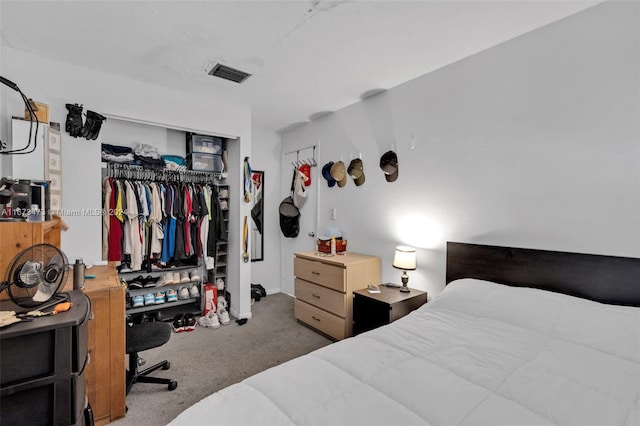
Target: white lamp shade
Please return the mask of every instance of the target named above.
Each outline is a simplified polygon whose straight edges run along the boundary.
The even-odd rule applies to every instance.
[[[396,249],[393,263],[393,267],[404,270],[415,270],[417,266],[416,257],[416,252],[414,248],[406,246],[397,246]]]

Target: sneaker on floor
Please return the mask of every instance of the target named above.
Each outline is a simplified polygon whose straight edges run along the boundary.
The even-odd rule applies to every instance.
[[[196,298],[200,297],[199,286],[200,285],[194,285],[190,287],[189,293],[191,298]]]
[[[181,300],[190,299],[189,290],[187,287],[181,287],[179,290],[178,295],[178,299]]]
[[[137,295],[132,297],[132,307],[135,308],[144,306],[144,296],[142,295]]]
[[[221,278],[217,278],[216,281],[216,286],[218,291],[220,291],[224,289],[224,284],[225,284],[223,279]]]
[[[184,325],[185,327],[184,320],[184,315],[182,314],[177,314],[174,318],[174,320],[172,326],[173,330],[177,333],[184,331]]]
[[[222,325],[226,325],[230,323],[230,318],[228,313],[225,307],[224,307],[219,304],[217,310],[217,314],[219,321]]]
[[[219,297],[217,303],[217,308],[218,310],[227,308],[227,302],[225,298],[223,297]]]
[[[198,321],[200,325],[200,326],[208,328],[216,329],[220,327],[220,323],[217,314],[213,311],[209,311],[206,316],[204,316],[200,317]]]
[[[180,271],[179,274],[180,281],[178,281],[182,283],[186,283],[190,282],[189,274],[188,271],[184,270],[185,271]]]
[[[144,295],[144,304],[147,305],[151,305],[155,304],[155,296],[153,293],[149,293]]]
[[[186,313],[184,317],[184,331],[191,331],[195,330],[197,322],[193,314],[189,313]]]
[[[191,282],[196,282],[200,281],[201,278],[199,273],[197,269],[194,269],[189,272]]]
[[[160,291],[155,294],[155,304],[161,304],[165,303],[165,293],[164,291]]]
[[[176,290],[174,289],[169,289],[166,294],[167,298],[167,302],[174,302],[178,300],[178,296]]]

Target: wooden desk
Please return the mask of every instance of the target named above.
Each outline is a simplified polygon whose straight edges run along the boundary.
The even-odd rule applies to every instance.
[[[114,264],[106,266],[95,266],[86,270],[86,275],[95,275],[96,279],[85,279],[85,292],[91,300],[93,315],[93,320],[89,321],[89,350],[90,362],[87,367],[86,378],[88,399],[93,411],[95,424],[103,425],[125,416],[126,408],[125,367],[125,287],[121,285]],[[71,275],[64,290],[68,290],[73,286]]]

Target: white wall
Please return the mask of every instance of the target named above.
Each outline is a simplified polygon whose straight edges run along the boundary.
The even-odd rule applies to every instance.
[[[27,96],[50,105],[50,120],[61,124],[62,133],[63,195],[63,208],[71,210],[101,208],[101,184],[100,139],[93,141],[71,137],[63,130],[67,112],[65,103],[79,103],[90,109],[103,114],[122,117],[139,122],[181,130],[190,130],[239,137],[242,143],[234,149],[234,156],[230,156],[233,166],[228,181],[232,191],[241,191],[241,160],[251,152],[251,113],[248,105],[223,103],[204,95],[196,96],[139,81],[129,79],[21,52],[2,45],[1,75],[16,83]],[[70,225],[70,230],[63,234],[62,248],[71,259],[82,257],[89,261],[101,259],[101,216],[70,216],[63,219]],[[231,313],[236,316],[250,317],[250,265],[231,261],[239,284],[229,286],[232,296]],[[2,85],[2,126],[0,133],[4,141],[8,119],[12,115],[22,115],[24,106],[18,94]],[[242,233],[238,217],[250,214],[250,208],[237,197],[230,200],[230,213],[237,216],[231,219],[230,237],[236,242],[241,241]],[[4,162],[0,164],[0,176],[7,167]],[[241,245],[230,246],[238,252]]]
[[[280,235],[278,208],[281,200],[280,192],[281,156],[281,145],[280,136],[273,132],[254,127],[252,137],[251,168],[265,172],[264,201],[264,220],[263,224],[264,240],[264,261],[252,262],[251,273],[251,279],[254,284],[262,284],[269,294],[280,292]]]
[[[366,184],[356,188],[351,178],[344,188],[320,186],[320,229],[335,222],[348,240],[348,250],[381,256],[383,281],[399,282],[401,272],[391,267],[395,244],[408,244],[418,247],[418,270],[409,273],[411,286],[429,290],[432,297],[444,287],[446,240],[640,257],[640,208],[639,7],[637,2],[608,2],[468,58],[283,134],[283,149],[289,149],[301,140],[321,140],[321,163],[342,159],[347,163],[361,153],[365,168]],[[379,157],[395,145],[400,165],[399,180],[388,184],[379,168]],[[330,224],[328,211],[336,207],[338,220]]]

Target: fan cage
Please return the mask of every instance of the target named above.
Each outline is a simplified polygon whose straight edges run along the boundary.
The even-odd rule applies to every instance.
[[[31,246],[18,253],[12,261],[5,276],[5,283],[7,292],[12,301],[20,307],[31,308],[41,307],[48,304],[53,300],[56,300],[58,292],[65,286],[68,275],[68,260],[65,254],[54,245],[44,243]],[[28,262],[34,262],[40,265],[37,285],[21,282],[20,273]]]

